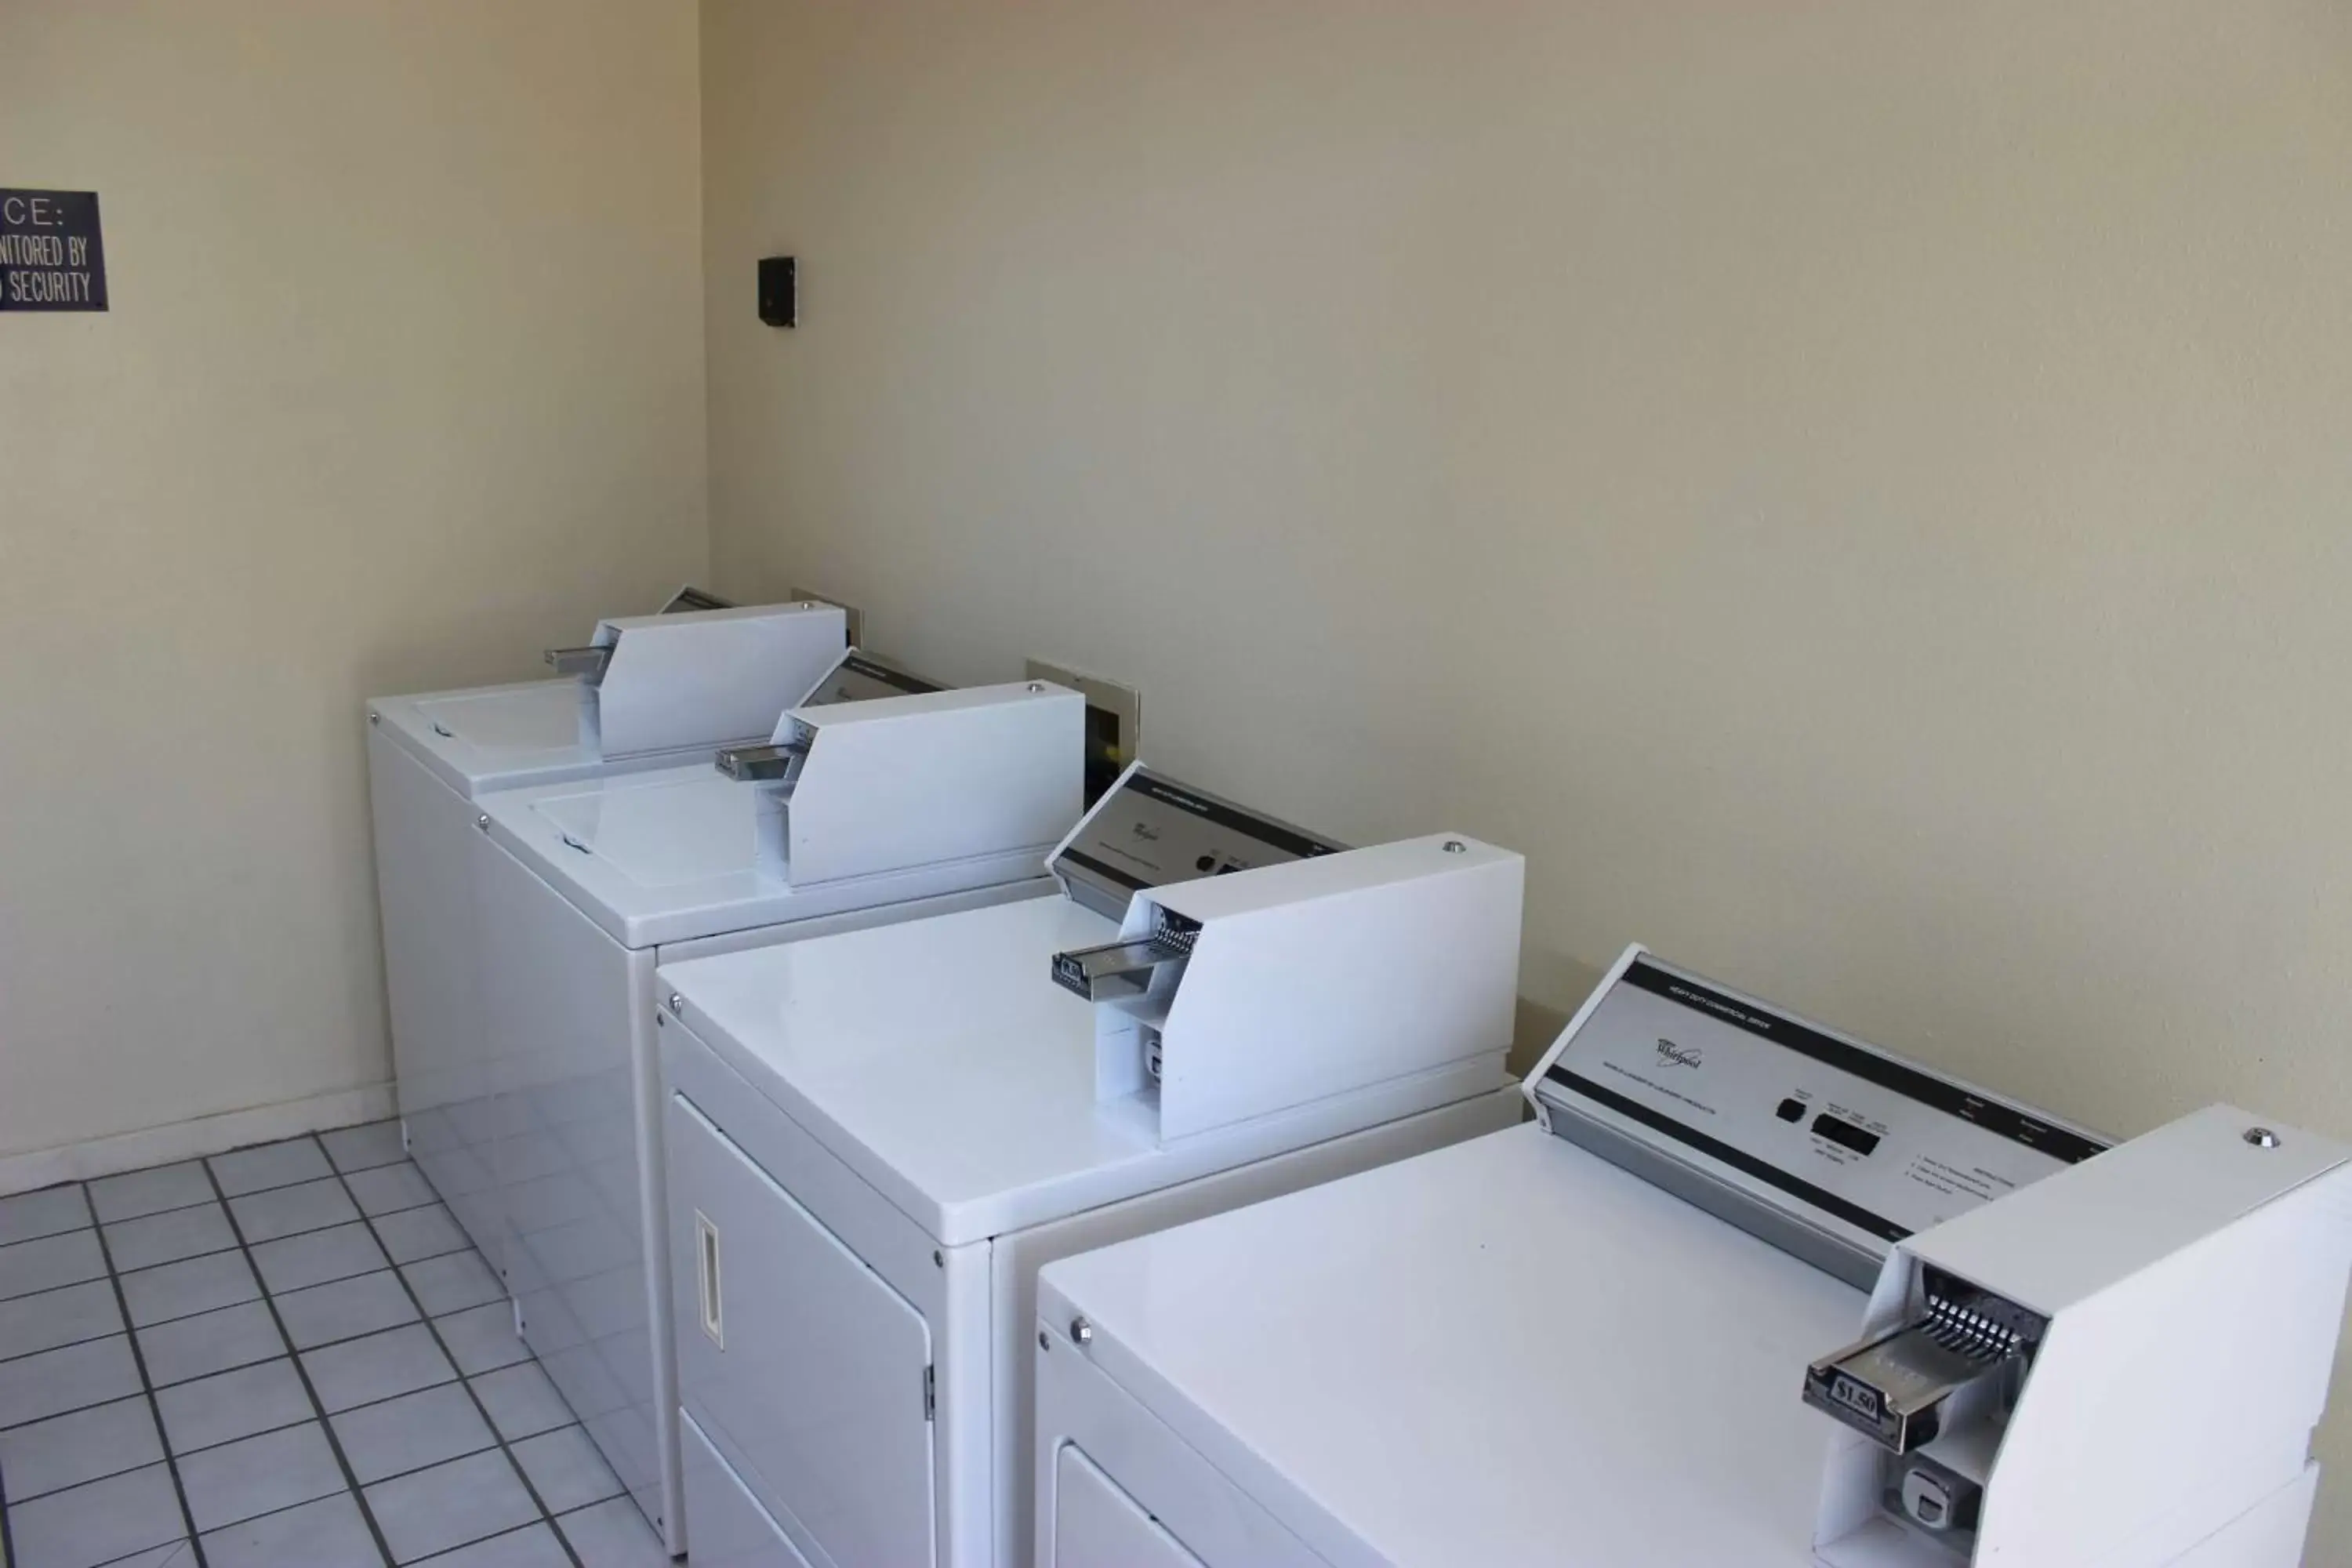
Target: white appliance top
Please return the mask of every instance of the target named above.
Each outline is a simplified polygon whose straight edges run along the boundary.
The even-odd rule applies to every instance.
[[[1363,1124],[1366,1095],[1341,1096],[1162,1145],[1150,1123],[1096,1098],[1096,1008],[1052,982],[1055,954],[1115,938],[1119,926],[1066,897],[1023,901],[664,966],[659,987],[684,998],[683,1022],[750,1083],[942,1244],[958,1245],[1025,1227],[1318,1141]]]
[[[613,768],[597,751],[581,742],[580,685],[572,679],[554,679],[371,700],[365,707],[378,726],[467,799],[490,789],[526,784],[551,783],[608,772]],[[641,759],[639,766],[659,766],[676,757]]]
[[[1089,1350],[1057,1342],[1055,1353],[1085,1353],[1319,1553],[1337,1565],[1623,1568],[1810,1568],[1821,1468],[1832,1429],[1798,1398],[1808,1361],[1853,1334],[1866,1305],[1862,1292],[1534,1125],[1528,1125],[1045,1267],[1039,1310],[1051,1323],[1082,1313],[1096,1328]]]
[[[481,803],[493,837],[625,948],[648,948],[945,893],[1035,879],[1045,890],[1043,857],[1036,847],[802,887],[787,882],[781,863],[762,863],[757,847],[758,787],[721,776],[708,763],[500,792]]]

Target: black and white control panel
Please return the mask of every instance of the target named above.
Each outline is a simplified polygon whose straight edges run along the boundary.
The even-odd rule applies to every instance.
[[[1342,845],[1136,767],[1097,805],[1055,857],[1050,867],[1080,903],[1116,921],[1124,914],[1133,892],[1194,879],[1339,852]]]
[[[1843,1237],[1856,1248],[1882,1258],[1887,1246],[2104,1150],[2101,1141],[2038,1114],[1635,952],[1545,1061],[1535,1095],[1565,1136],[1591,1124],[1738,1196]]]
[[[938,692],[947,688],[896,668],[855,649],[845,656],[798,706],[804,707],[825,706],[854,701]]]

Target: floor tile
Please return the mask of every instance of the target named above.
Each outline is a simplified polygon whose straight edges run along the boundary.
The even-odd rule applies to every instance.
[[[68,1184],[0,1199],[0,1247],[89,1226],[92,1222],[79,1184]]]
[[[117,1271],[127,1272],[235,1247],[237,1241],[219,1204],[209,1203],[200,1206],[162,1213],[103,1226],[107,1248]]]
[[[346,1484],[321,1427],[314,1422],[186,1455],[178,1460],[180,1478],[195,1527],[202,1533],[344,1490]]]
[[[199,1560],[193,1542],[184,1540],[135,1553],[106,1564],[104,1568],[198,1568]]]
[[[100,1221],[118,1221],[213,1202],[215,1192],[201,1161],[152,1168],[89,1183],[89,1191],[91,1205]]]
[[[567,1568],[580,1550],[595,1564],[664,1561],[622,1486],[515,1330],[506,1283],[472,1247],[403,1146],[398,1123],[384,1122],[0,1200],[0,1491],[16,1568],[195,1568],[200,1552],[212,1568],[373,1568],[432,1560],[446,1568]],[[375,1514],[348,1489],[355,1483],[383,1509]]]
[[[571,1561],[550,1524],[538,1523],[425,1561],[425,1568],[570,1568]]]
[[[503,1452],[494,1449],[366,1488],[364,1493],[397,1563],[404,1564],[509,1530],[540,1518],[540,1512]]]
[[[0,1300],[104,1278],[108,1268],[94,1230],[83,1229],[0,1246]]]
[[[346,1223],[361,1216],[340,1180],[331,1176],[326,1179],[258,1192],[230,1199],[230,1207],[247,1243],[257,1244]]]
[[[158,1388],[284,1355],[287,1348],[265,1303],[249,1302],[135,1331],[152,1384]]]
[[[418,1321],[419,1315],[398,1275],[388,1269],[277,1296],[275,1302],[289,1336],[297,1350],[304,1350]]]
[[[399,1121],[387,1121],[320,1134],[320,1140],[335,1167],[345,1173],[406,1160]]]
[[[495,1438],[463,1384],[450,1384],[340,1414],[331,1418],[334,1432],[359,1482],[365,1484],[437,1464],[494,1446]]]
[[[92,1568],[184,1537],[186,1527],[167,1467],[157,1464],[47,1496],[10,1509],[8,1521],[18,1568]]]
[[[353,1497],[346,1491],[203,1535],[202,1540],[209,1568],[379,1568],[384,1561]]]
[[[434,1325],[462,1373],[471,1376],[530,1359],[530,1350],[515,1332],[512,1307],[501,1300],[436,1319]]]
[[[505,1288],[478,1252],[467,1251],[446,1254],[402,1267],[401,1272],[426,1316],[438,1316],[504,1299]]]
[[[437,1205],[398,1212],[372,1221],[377,1235],[394,1263],[405,1263],[457,1250],[467,1246],[467,1238],[445,1207]]]
[[[155,1401],[173,1453],[184,1454],[313,1419],[315,1413],[292,1361],[283,1357],[156,1391]]]
[[[420,1323],[304,1352],[300,1359],[323,1407],[331,1413],[456,1380],[456,1373],[425,1326]]]
[[[503,1438],[509,1443],[572,1423],[573,1416],[550,1379],[537,1363],[525,1362],[467,1381]]]
[[[404,1163],[346,1174],[344,1181],[364,1214],[373,1216],[437,1203],[436,1194],[415,1165]]]
[[[111,1282],[102,1279],[0,1302],[0,1361],[122,1331],[124,1325]]]
[[[514,1444],[513,1455],[550,1513],[562,1513],[622,1494],[624,1488],[583,1428],[573,1425]]]
[[[138,1367],[126,1336],[117,1335],[0,1363],[0,1428],[5,1428],[117,1399],[140,1392]]]
[[[10,1504],[154,1463],[164,1457],[146,1398],[133,1396],[0,1432],[0,1480],[5,1480],[5,1501]]]
[[[233,1197],[327,1177],[333,1173],[320,1147],[313,1140],[305,1137],[215,1156],[208,1162],[224,1194]]]
[[[560,1517],[556,1521],[584,1568],[661,1568],[669,1562],[667,1551],[632,1500],[624,1496]]]
[[[352,1223],[261,1244],[250,1249],[267,1289],[274,1295],[380,1269],[389,1262],[370,1228],[364,1223]]]
[[[155,1324],[259,1299],[261,1289],[242,1253],[233,1250],[195,1258],[121,1276],[123,1299],[134,1325]]]

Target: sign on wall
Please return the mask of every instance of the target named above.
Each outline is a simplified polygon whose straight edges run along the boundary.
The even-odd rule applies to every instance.
[[[106,310],[108,302],[97,193],[0,188],[0,310]]]

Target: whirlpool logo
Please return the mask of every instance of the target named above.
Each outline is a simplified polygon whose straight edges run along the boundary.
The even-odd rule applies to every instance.
[[[1661,1037],[1656,1040],[1656,1052],[1661,1063],[1687,1068],[1696,1069],[1703,1066],[1704,1057],[1701,1048],[1683,1046],[1668,1038]]]

